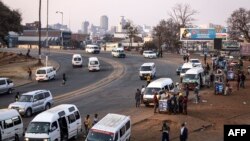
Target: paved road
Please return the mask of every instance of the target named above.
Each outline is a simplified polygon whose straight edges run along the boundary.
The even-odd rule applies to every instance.
[[[129,114],[133,117],[133,113],[129,113],[127,112],[135,107],[134,94],[137,88],[141,88],[141,86],[146,84],[146,82],[139,79],[138,70],[141,64],[147,62],[155,62],[157,69],[157,78],[164,77],[168,77],[172,78],[175,82],[179,80],[178,76],[176,76],[175,71],[177,64],[173,61],[158,59],[146,59],[141,56],[135,55],[130,55],[126,58],[112,58],[110,53],[104,53],[93,55],[101,58],[102,69],[103,70],[99,72],[89,73],[86,68],[86,65],[82,68],[73,69],[71,65],[71,54],[63,54],[51,53],[51,58],[60,63],[61,66],[59,71],[59,75],[56,80],[49,82],[35,83],[20,87],[18,90],[23,91],[27,91],[35,89],[50,89],[55,97],[59,97],[64,93],[68,93],[68,96],[72,99],[67,99],[59,100],[55,105],[63,103],[71,103],[77,105],[83,118],[88,114],[92,115],[97,113],[102,117],[108,113],[124,113]],[[103,87],[97,83],[95,90],[88,91],[84,88],[82,94],[81,91],[77,91],[78,96],[74,97],[69,95],[72,94],[67,92],[76,90],[82,87],[86,87],[95,85],[100,79],[100,82],[103,78],[108,84]],[[62,72],[66,72],[69,79],[66,86],[64,87],[61,86],[61,77]],[[7,105],[13,98],[6,95],[1,96],[0,105]],[[91,55],[83,53],[83,51],[66,51],[72,53],[77,52],[81,52],[84,57],[84,61]],[[27,124],[34,116],[30,118],[24,118],[25,126],[27,126]],[[120,78],[110,81],[104,78],[113,77],[109,75]],[[125,69],[119,73],[122,75],[118,76],[113,72]],[[116,62],[114,68],[110,65],[115,62],[111,62],[111,60]],[[122,66],[118,65],[122,64]]]

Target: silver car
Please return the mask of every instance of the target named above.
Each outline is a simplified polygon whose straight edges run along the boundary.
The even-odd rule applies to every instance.
[[[48,109],[52,106],[54,102],[53,99],[51,92],[48,90],[36,90],[34,91],[28,92],[21,95],[19,99],[15,102],[10,104],[8,108],[11,109],[16,109],[21,115],[25,115],[25,116],[29,117],[34,113],[40,112]]]

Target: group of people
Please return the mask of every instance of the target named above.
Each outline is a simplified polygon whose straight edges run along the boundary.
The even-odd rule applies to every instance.
[[[162,141],[169,141],[170,139],[169,140],[170,136],[170,127],[165,120],[164,122],[163,120],[162,130],[161,128],[162,134]],[[188,128],[186,127],[186,123],[182,123],[180,129],[180,133],[179,137],[180,141],[186,141],[188,137]]]
[[[99,120],[98,118],[98,114],[95,114],[93,119],[93,123],[90,118],[90,117],[89,113],[85,118],[83,124],[84,122],[85,134],[86,137],[91,127],[96,124]]]

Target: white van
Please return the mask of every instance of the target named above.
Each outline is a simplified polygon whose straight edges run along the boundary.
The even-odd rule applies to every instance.
[[[89,132],[85,141],[128,141],[130,140],[131,132],[131,120],[129,116],[122,115],[118,114],[113,114],[109,113],[91,128]]]
[[[100,47],[98,45],[90,44],[88,45],[87,45],[85,49],[86,53],[94,53],[92,54],[96,53],[98,53],[96,54],[100,53]]]
[[[151,77],[152,78],[156,77],[156,68],[155,63],[151,62],[147,63],[142,64],[139,70],[139,75],[141,80],[146,79],[146,78],[150,73]]]
[[[36,75],[35,73],[36,77],[37,82],[38,81],[45,80],[49,80],[54,79],[56,75],[56,70],[51,66],[47,66],[49,67],[44,67],[38,68],[36,71]]]
[[[113,56],[111,57],[124,58],[126,57],[126,55],[123,48],[116,48],[112,49],[111,55]]]
[[[35,140],[50,141],[56,141],[67,140],[73,137],[76,139],[82,130],[82,122],[80,114],[76,106],[72,104],[62,104],[41,113],[36,116],[29,124],[27,129],[25,133],[25,141]]]
[[[88,63],[88,70],[91,71],[99,71],[100,69],[100,65],[99,61],[97,57],[90,57]]]
[[[16,141],[21,139],[19,138],[23,136],[23,123],[21,117],[17,111],[13,109],[0,109],[0,141]]]
[[[72,59],[72,65],[73,67],[77,66],[82,67],[83,61],[82,60],[82,56],[79,54],[73,54]]]
[[[191,69],[192,67],[193,69],[193,63],[189,62],[188,63],[184,63],[181,69],[180,75],[181,81],[182,83],[182,78],[183,78],[187,70]]]
[[[205,78],[204,69],[201,67],[195,67],[190,69],[185,73],[185,77],[184,75],[182,83],[183,82],[185,84],[187,83],[190,89],[194,89],[196,87],[195,84],[198,83],[199,87],[202,87],[205,83]]]
[[[143,95],[143,104],[144,102],[145,106],[147,106],[152,103],[153,103],[154,92],[158,92],[158,94],[162,91],[168,90],[166,91],[173,92],[174,90],[174,86],[173,82],[171,78],[160,78],[156,80],[152,82],[147,86]]]

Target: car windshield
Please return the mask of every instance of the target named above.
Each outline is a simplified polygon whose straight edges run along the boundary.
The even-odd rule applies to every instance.
[[[33,100],[33,96],[31,95],[21,95],[18,101],[19,102],[32,102]]]
[[[192,63],[200,63],[199,60],[191,60]]]
[[[46,74],[46,70],[37,70],[37,74]]]
[[[152,70],[150,66],[143,66],[139,69],[142,71],[151,71]]]
[[[158,92],[161,91],[161,88],[146,88],[145,93],[145,94],[149,95],[153,95],[154,92]]]
[[[90,130],[87,137],[87,141],[113,141],[114,135],[115,134],[103,131]]]
[[[187,73],[185,72],[191,68],[182,68],[181,73]]]
[[[90,65],[97,65],[98,63],[98,61],[90,61]]]
[[[192,80],[197,79],[196,75],[194,74],[186,74],[183,79],[186,80]]]
[[[48,133],[50,128],[50,123],[48,122],[31,122],[28,127],[26,132],[29,133]]]
[[[74,61],[81,61],[81,58],[77,57],[78,58],[74,58]]]

